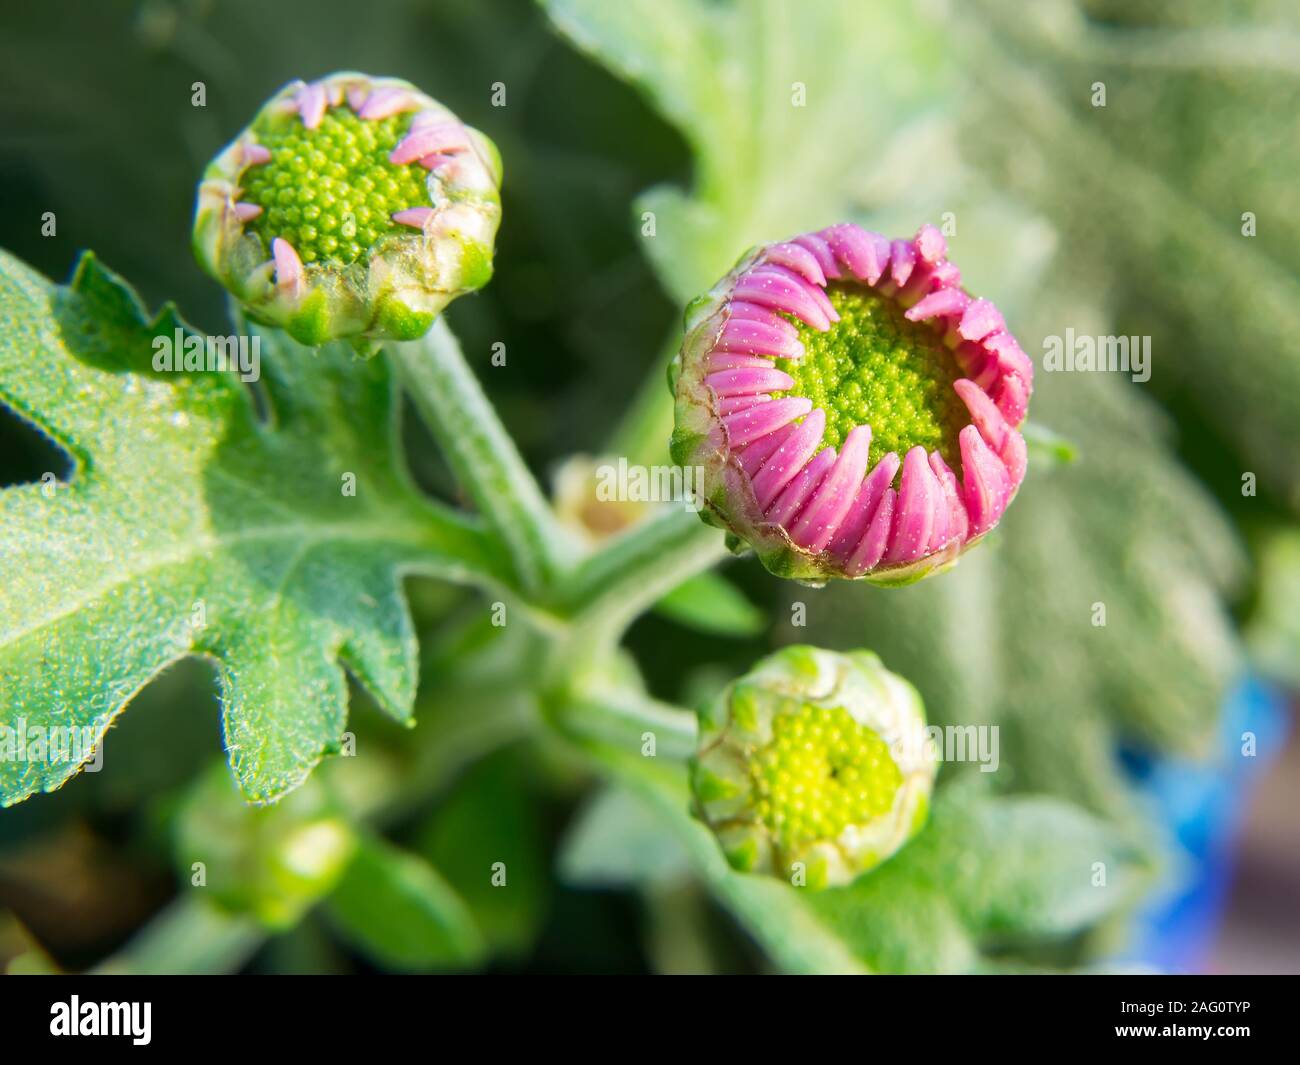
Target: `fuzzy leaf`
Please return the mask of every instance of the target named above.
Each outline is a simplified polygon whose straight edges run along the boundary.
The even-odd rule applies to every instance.
[[[170,663],[192,654],[214,661],[221,688],[226,746],[240,786],[250,801],[272,801],[300,783],[324,755],[337,749],[346,718],[345,666],[367,687],[386,714],[409,721],[415,686],[417,647],[399,581],[413,571],[459,580],[506,578],[476,525],[420,498],[405,476],[396,443],[395,390],[384,361],[359,362],[345,347],[308,351],[269,333],[246,332],[261,342],[261,376],[271,420],[259,422],[249,392],[232,373],[154,371],[155,337],[174,338],[183,326],[170,307],[150,321],[129,288],[88,254],[68,287],[53,285],[14,259],[0,253],[0,401],[52,438],[73,460],[68,483],[12,486],[0,494],[0,703],[12,728],[76,727],[96,743],[133,695]],[[0,761],[0,799],[5,805],[61,785],[90,753],[88,744],[70,756]]]
[[[637,87],[686,138],[696,157],[695,180],[690,194],[668,186],[649,190],[637,205],[637,213],[654,213],[654,235],[644,243],[670,293],[683,302],[704,292],[751,245],[834,223],[865,195],[892,135],[934,98],[947,81],[938,40],[910,17],[901,17],[883,4],[869,10],[852,3],[793,4],[780,0],[712,4],[691,0],[643,0],[614,4],[593,0],[542,0],[552,22],[576,46]]]
[[[705,633],[737,637],[755,636],[766,627],[766,616],[742,592],[722,576],[712,572],[706,572],[689,578],[655,603],[656,612],[685,626]]]
[[[1188,444],[1210,465],[1226,442],[1245,465],[1224,470],[1234,481],[1243,469],[1258,472],[1260,493],[1300,512],[1300,470],[1294,460],[1294,428],[1300,421],[1300,279],[1300,141],[1294,136],[1300,53],[1300,18],[1293,4],[1182,4],[1172,0],[1045,0],[1027,18],[1023,4],[995,0],[954,6],[954,63],[968,76],[962,147],[989,179],[1051,218],[1071,256],[1071,282],[1104,287],[1117,333],[1151,336],[1152,387],[1177,404],[1196,408],[1216,437]]]
[[[477,764],[436,807],[417,834],[416,851],[436,867],[464,901],[493,953],[522,956],[530,949],[541,924],[547,901],[547,863],[537,793],[531,789],[526,764],[513,751],[504,751]],[[485,707],[477,705],[473,716],[481,717]],[[462,720],[465,716],[463,705],[456,707]]]
[[[364,837],[344,876],[327,902],[328,913],[346,936],[384,966],[406,970],[439,969],[471,965],[480,959],[485,947],[468,907],[441,875],[423,859],[376,839]]]

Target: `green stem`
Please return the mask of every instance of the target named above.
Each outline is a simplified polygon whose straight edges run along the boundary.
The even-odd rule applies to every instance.
[[[562,566],[565,538],[548,503],[465,360],[459,344],[442,317],[422,340],[391,345],[389,350],[422,419],[442,449],[455,476],[509,550],[524,590],[535,592],[547,586]]]
[[[562,726],[584,739],[614,745],[623,750],[644,753],[648,733],[653,738],[653,756],[683,762],[694,754],[698,741],[698,727],[695,714],[655,699],[644,692],[625,688],[619,690],[573,694],[563,703]]]
[[[703,523],[697,514],[684,509],[673,509],[664,515],[628,530],[581,564],[567,584],[563,604],[574,616],[575,627],[585,634],[595,634],[606,643],[616,642],[633,620],[669,592],[694,575],[711,568],[727,556],[721,532]]]

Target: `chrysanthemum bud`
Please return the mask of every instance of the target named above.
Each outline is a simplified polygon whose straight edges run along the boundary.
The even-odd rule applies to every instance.
[[[491,276],[494,241],[500,218],[501,159],[491,141],[405,81],[340,72],[309,84],[295,82],[283,88],[209,165],[198,190],[193,244],[201,265],[236,296],[252,318],[282,327],[303,344],[317,345],[338,337],[409,340],[422,336],[449,301],[486,283]]]
[[[815,888],[845,884],[891,856],[925,824],[938,756],[926,736],[923,704],[913,686],[884,668],[877,656],[864,650],[846,654],[793,645],[762,660],[701,713],[700,747],[691,775],[697,814],[713,830],[730,864],[740,871],[765,873]]]
[[[911,582],[950,564],[997,523],[1025,477],[1026,449],[1020,431],[1032,385],[1032,366],[991,302],[967,295],[938,230],[925,225],[913,240],[889,240],[851,224],[841,224],[749,252],[720,283],[688,308],[686,339],[671,372],[677,410],[672,452],[677,463],[704,468],[705,518],[728,529],[778,575],[819,582],[828,577],[863,578],[890,585]]]

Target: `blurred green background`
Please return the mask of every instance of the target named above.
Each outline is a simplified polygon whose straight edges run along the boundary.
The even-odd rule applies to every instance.
[[[194,264],[188,244],[194,182],[206,162],[284,81],[350,68],[408,78],[495,139],[505,160],[504,214],[493,284],[448,311],[467,354],[533,469],[545,478],[578,452],[661,462],[669,421],[661,370],[685,305],[749,245],[850,217],[895,236],[952,215],[951,251],[972,291],[994,298],[1040,369],[1030,416],[1076,444],[1078,462],[1036,466],[998,534],[948,576],[899,591],[788,586],[743,561],[724,572],[748,602],[714,626],[700,609],[663,610],[637,623],[629,642],[655,696],[689,705],[783,642],[871,647],[922,691],[933,721],[1001,727],[1000,790],[1058,795],[1112,822],[1153,850],[1168,851],[1168,829],[1125,767],[1120,750],[1231,767],[1240,746],[1217,727],[1228,688],[1251,670],[1290,688],[1300,681],[1300,483],[1296,439],[1300,416],[1299,20],[1294,3],[1270,2],[768,3],[398,0],[361,6],[328,0],[53,3],[5,6],[0,21],[0,244],[57,280],[87,247],[136,285],[149,307],[171,298],[197,327],[225,333],[223,293]],[[502,636],[487,667],[464,668],[465,650],[488,641],[471,594],[419,582],[409,587],[423,638],[420,727],[410,735],[388,724],[355,691],[351,726],[371,757],[329,767],[331,798],[310,785],[272,813],[244,816],[222,765],[213,676],[203,664],[183,663],[146,690],[108,737],[104,769],[0,815],[0,956],[18,968],[98,966],[316,971],[462,967],[534,971],[750,970],[767,964],[647,825],[637,839],[660,864],[649,879],[601,867],[600,832],[632,833],[638,816],[599,799],[584,771],[535,735],[534,710],[510,677],[528,668]],[[1219,964],[1300,966],[1300,932],[1274,901],[1300,885],[1295,818],[1283,814],[1300,790],[1294,749],[1269,779],[1267,808],[1247,834],[1266,903]],[[295,833],[338,826],[337,794],[363,809],[382,803],[381,836],[338,829],[362,855],[322,906],[312,872],[278,865]],[[1151,336],[1152,379],[1041,372],[1042,338],[1066,332]],[[221,889],[250,916],[207,924],[183,903],[191,840],[226,841],[249,864]],[[61,460],[39,437],[0,411],[0,484],[34,481]],[[1121,940],[1118,927],[1057,945],[1040,959],[1069,965],[1109,955]],[[407,429],[417,479],[440,496],[456,493],[429,440]],[[484,891],[478,869],[503,854],[518,891]],[[1273,941],[1279,962],[1251,953],[1250,938]],[[375,897],[391,900],[392,928],[374,915]],[[807,628],[790,625],[792,602],[807,604]],[[507,367],[487,365],[495,342],[506,343]],[[206,107],[191,106],[193,82],[206,84]],[[807,107],[789,106],[794,84],[806,86]],[[40,234],[45,211],[57,216],[57,236]],[[391,841],[429,864],[403,864]]]

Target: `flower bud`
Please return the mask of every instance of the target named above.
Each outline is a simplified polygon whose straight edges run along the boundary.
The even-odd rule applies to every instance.
[[[844,654],[794,645],[765,658],[732,685],[701,715],[699,750],[692,768],[692,787],[697,815],[713,830],[730,864],[739,871],[765,873],[813,888],[843,885],[891,856],[924,825],[938,758],[925,733],[924,707],[912,685],[884,668],[877,656],[864,650]]]
[[[315,346],[339,337],[410,340],[423,335],[450,300],[481,287],[491,277],[494,240],[500,217],[501,160],[491,141],[405,81],[339,72],[312,83],[292,82],[273,97],[244,131],[209,164],[198,190],[193,241],[199,263],[236,296],[252,319],[282,327],[300,343]]]
[[[688,307],[685,341],[669,375],[676,399],[673,456],[680,465],[704,468],[704,518],[731,531],[735,547],[752,546],[766,567],[778,575],[819,582],[829,577],[863,578],[884,584],[906,584],[946,567],[997,524],[1024,478],[1027,452],[1020,431],[1032,385],[1032,365],[991,303],[966,294],[939,230],[925,225],[913,240],[889,240],[850,224],[842,224],[749,252],[716,287]]]

